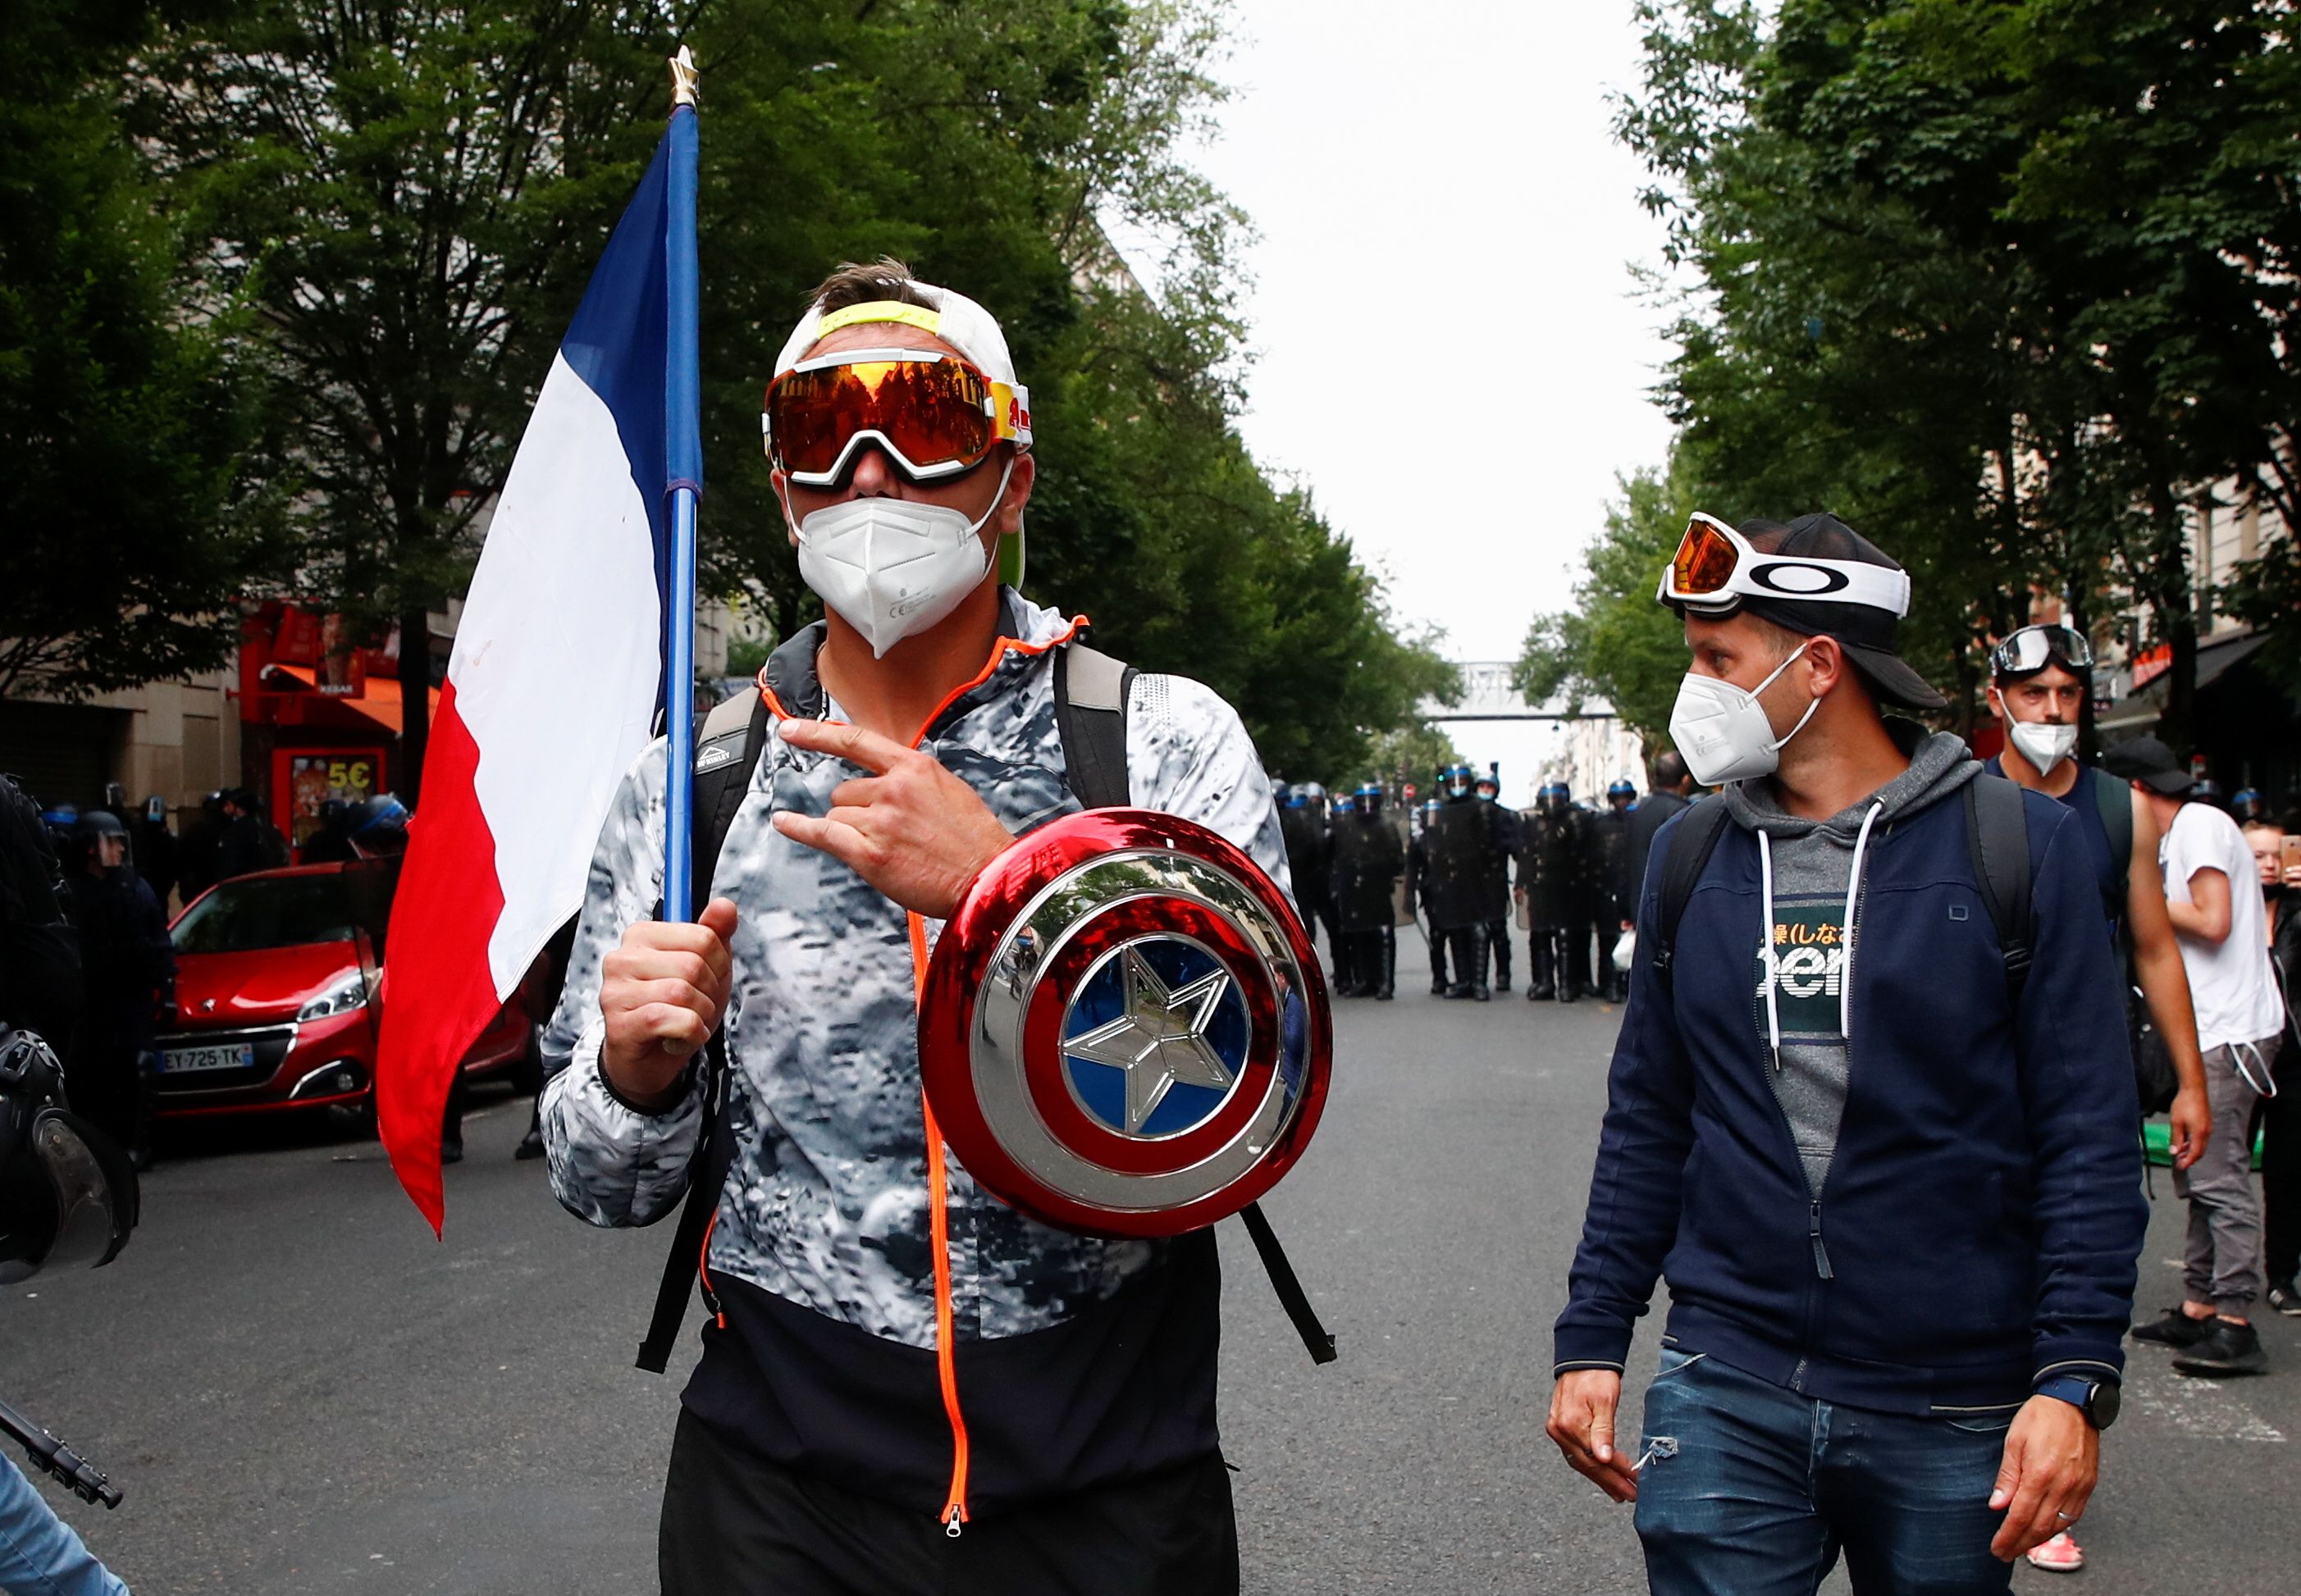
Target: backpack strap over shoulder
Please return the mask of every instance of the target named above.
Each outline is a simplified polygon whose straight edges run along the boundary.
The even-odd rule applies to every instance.
[[[1053,702],[1072,791],[1087,808],[1120,807],[1131,802],[1131,781],[1126,762],[1126,723],[1128,697],[1135,669],[1079,641],[1059,646],[1054,664]]]
[[[2084,773],[2093,790],[2093,794],[2116,867],[2120,919],[2121,923],[2129,897],[2131,860],[2135,840],[2131,792],[2128,785],[2096,766]]]
[[[1678,929],[1690,898],[1731,818],[1722,799],[1714,797],[1694,803],[1678,818],[1663,862],[1657,909],[1658,941],[1650,967],[1666,979],[1671,969]]]
[[[689,1167],[690,1184],[665,1264],[648,1333],[636,1358],[637,1366],[653,1373],[664,1372],[684,1316],[692,1281],[700,1279],[701,1249],[732,1160],[732,1136],[722,1122],[726,1067],[724,1032],[715,1031],[697,1065],[703,1073],[704,1119]],[[713,707],[699,731],[693,771],[693,879],[700,895],[707,898],[726,835],[762,756],[770,712],[756,686]]]
[[[2023,790],[2010,780],[1984,773],[1967,783],[1962,795],[1976,878],[2003,950],[2009,996],[2018,1005],[2028,978],[2034,940],[2031,866]]]

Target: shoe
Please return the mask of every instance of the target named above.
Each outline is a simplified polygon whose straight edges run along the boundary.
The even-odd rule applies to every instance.
[[[1472,1000],[1482,1003],[1491,1001],[1491,989],[1483,985],[1472,987],[1469,995]]]
[[[2158,1319],[2132,1328],[2129,1333],[2133,1340],[2180,1349],[2196,1346],[2210,1337],[2216,1321],[2212,1318],[2199,1319],[2189,1316],[2180,1307],[2166,1309]]]
[[[1442,980],[1434,980],[1430,989],[1430,995],[1436,997],[1444,997],[1449,994],[1446,983]]]
[[[2025,1553],[2029,1565],[2042,1570],[2059,1573],[2073,1573],[2084,1567],[2084,1557],[2082,1551],[2067,1533],[2063,1531]]]
[[[2301,1316],[2301,1293],[2297,1293],[2294,1281],[2288,1280],[2271,1283],[2266,1297],[2269,1306],[2280,1314],[2289,1316]]]
[[[1528,987],[1524,995],[1528,1001],[1550,1001],[1555,997],[1554,988],[1538,987]]]
[[[515,1152],[515,1160],[526,1161],[540,1158],[546,1156],[546,1149],[543,1137],[540,1128],[531,1128],[523,1137]]]
[[[1511,982],[1508,976],[1502,976],[1494,982],[1493,990],[1499,992],[1507,993],[1511,990]]]
[[[2173,1368],[2185,1373],[2214,1377],[2266,1372],[2266,1358],[2256,1331],[2248,1324],[2237,1324],[2216,1318],[2210,1336],[2171,1359]]]
[[[1391,988],[1386,986],[1374,993],[1376,1001],[1391,1001],[1394,999],[1394,990]]]
[[[463,1160],[464,1153],[463,1143],[459,1141],[443,1141],[440,1150],[440,1162],[443,1166],[459,1163]]]
[[[1466,983],[1448,986],[1444,989],[1443,996],[1451,1000],[1458,1000],[1467,999],[1471,995],[1471,988]]]

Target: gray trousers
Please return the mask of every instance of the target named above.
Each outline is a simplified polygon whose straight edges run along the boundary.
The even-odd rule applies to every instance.
[[[2256,1080],[2268,1077],[2282,1037],[2273,1034],[2253,1044],[2222,1045],[2205,1053],[2203,1061],[2213,1126],[2204,1154],[2190,1169],[2172,1172],[2175,1192],[2189,1203],[2183,1280],[2188,1300],[2213,1303],[2218,1312],[2241,1317],[2264,1291],[2263,1208],[2251,1173],[2253,1114],[2259,1095],[2238,1067],[2240,1056]]]

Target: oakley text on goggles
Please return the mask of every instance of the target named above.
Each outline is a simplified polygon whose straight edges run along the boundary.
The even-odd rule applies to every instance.
[[[2021,628],[1996,645],[1990,656],[1993,674],[1999,677],[2019,677],[2035,673],[2051,664],[2058,664],[2072,673],[2089,671],[2094,664],[2094,654],[2086,638],[2072,629],[2057,623],[2043,623]]]
[[[877,446],[913,481],[932,481],[961,475],[979,464],[1000,439],[1027,448],[1031,441],[1028,389],[994,381],[957,355],[915,347],[845,350],[801,363],[773,381],[766,393],[763,418],[766,447],[771,462],[800,486],[833,487],[846,475],[858,449]]]
[[[1706,514],[1694,512],[1671,564],[1663,571],[1656,595],[1659,602],[1683,606],[1699,614],[1725,614],[1746,598],[1774,598],[1861,604],[1907,615],[1912,585],[1905,572],[1866,563],[1811,556],[1761,554],[1735,530]]]

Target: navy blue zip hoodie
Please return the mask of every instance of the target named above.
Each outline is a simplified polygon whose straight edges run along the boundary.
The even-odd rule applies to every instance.
[[[1768,1075],[1773,1066],[1753,1016],[1753,973],[1762,917],[1757,839],[1739,824],[1728,826],[1684,911],[1669,980],[1651,970],[1662,864],[1682,815],[1658,833],[1638,909],[1636,952],[1584,1230],[1555,1335],[1556,1369],[1621,1368],[1658,1275],[1667,1279],[1672,1299],[1666,1341],[1812,1397],[1878,1410],[1943,1415],[2012,1407],[2054,1374],[2119,1375],[2146,1216],[2121,989],[2083,840],[2071,811],[2044,796],[2025,794],[2036,918],[2033,965],[2017,1010],[1972,862],[1962,802],[1954,793],[1873,834],[1864,866],[1851,999],[1847,1098],[1828,1177],[1816,1201]]]

